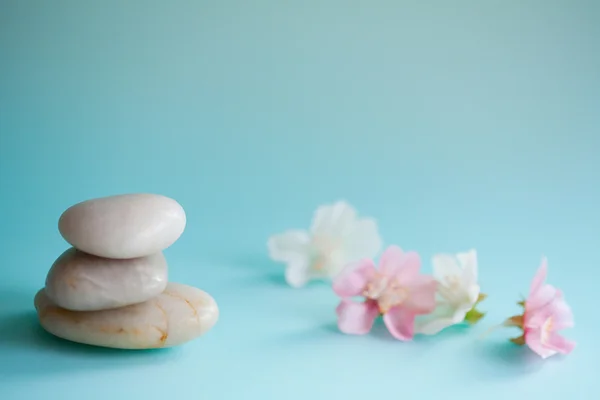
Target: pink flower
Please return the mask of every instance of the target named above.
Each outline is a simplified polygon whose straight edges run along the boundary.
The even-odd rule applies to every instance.
[[[435,309],[436,282],[433,278],[419,273],[421,261],[417,253],[413,252],[404,253],[398,246],[391,246],[382,255],[378,270],[372,260],[364,260],[350,265],[333,281],[333,290],[342,299],[336,310],[338,317],[338,326],[343,333],[360,335],[368,333],[371,329],[375,320],[379,315],[383,315],[384,323],[392,335],[399,340],[407,341],[412,339],[414,334],[414,323],[416,315],[427,314]],[[352,301],[351,297],[361,296],[365,299],[361,302]]]
[[[523,315],[511,317],[504,324],[508,326],[517,326],[523,330],[523,335],[510,340],[519,345],[526,344],[532,350],[543,358],[549,357],[558,353],[567,354],[573,350],[576,344],[572,341],[568,340],[559,334],[560,330],[574,326],[572,311],[565,301],[561,291],[550,285],[545,283],[547,272],[547,262],[545,257],[532,282],[528,299],[520,303],[524,308]]]

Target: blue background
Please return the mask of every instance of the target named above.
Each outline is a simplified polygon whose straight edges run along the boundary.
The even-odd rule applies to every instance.
[[[169,396],[209,399],[348,399],[457,397],[467,399],[598,398],[598,295],[600,228],[600,1],[234,1],[0,1],[0,229],[2,253],[0,288],[0,399],[163,399]],[[85,199],[127,192],[156,192],[176,198],[187,210],[188,226],[182,238],[166,252],[173,280],[201,287],[218,299],[222,315],[217,327],[201,338],[174,350],[142,352],[113,351],[65,343],[41,332],[34,317],[32,299],[52,262],[67,246],[56,230],[58,217],[65,208]],[[351,337],[337,333],[334,309],[338,301],[325,283],[294,291],[283,283],[283,267],[267,260],[266,238],[288,228],[307,228],[316,206],[340,199],[349,200],[362,214],[377,217],[384,240],[421,253],[428,271],[433,253],[478,249],[482,287],[490,296],[481,307],[489,314],[475,329],[453,328],[435,337],[420,337],[411,343],[394,342],[380,325],[367,337]],[[518,332],[506,330],[480,340],[484,331],[520,310],[515,304],[526,291],[543,254],[549,257],[550,282],[563,289],[575,313],[576,328],[564,333],[580,344],[571,355],[542,362],[525,349],[511,346],[505,340]]]

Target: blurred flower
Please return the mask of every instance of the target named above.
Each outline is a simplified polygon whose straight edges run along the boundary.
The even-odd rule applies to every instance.
[[[435,307],[436,282],[433,278],[419,273],[421,263],[418,254],[414,252],[404,253],[398,246],[391,246],[383,253],[377,270],[372,260],[363,260],[350,265],[334,280],[333,289],[342,299],[336,310],[338,317],[338,326],[341,331],[348,334],[365,334],[370,331],[377,316],[382,315],[386,327],[395,338],[405,341],[412,340],[414,333],[414,322],[417,315],[431,313]],[[356,296],[361,296],[365,299],[361,303],[350,299]]]
[[[473,324],[479,321],[485,315],[475,309],[477,304],[485,298],[484,294],[480,293],[480,287],[477,281],[478,277],[477,255],[475,249],[454,255],[442,254],[433,257],[433,276],[438,281],[436,308],[432,313],[418,318],[416,324],[415,332],[431,335],[436,334],[446,327],[466,321]]]
[[[315,211],[310,231],[298,230],[290,230],[271,237],[268,241],[268,248],[270,256],[273,260],[287,264],[285,275],[287,283],[294,287],[304,286],[309,280],[318,279],[333,279],[347,263],[356,260],[375,256],[380,250],[382,243],[375,220],[370,218],[358,218],[356,210],[346,202],[340,201],[334,204],[322,206]]]
[[[509,318],[505,321],[504,326],[516,326],[523,330],[523,336],[511,339],[512,342],[521,345],[525,344],[532,350],[543,358],[549,357],[558,353],[569,354],[575,347],[575,343],[561,336],[558,332],[563,329],[573,327],[574,323],[572,311],[565,301],[561,291],[550,285],[545,283],[547,272],[547,262],[545,257],[532,282],[528,299],[519,303],[524,309],[524,314]]]

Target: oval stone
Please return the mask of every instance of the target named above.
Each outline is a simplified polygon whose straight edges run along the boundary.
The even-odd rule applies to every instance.
[[[88,311],[109,309],[144,302],[160,294],[166,287],[168,280],[168,268],[166,260],[162,253],[157,253],[149,256],[131,259],[107,259],[85,253],[74,248],[69,248],[53,264],[46,278],[45,289],[47,295],[54,303],[63,308],[75,311]]]
[[[82,202],[71,207],[62,214],[59,220],[59,230],[64,239],[77,249],[100,257],[122,259],[141,257],[160,252],[173,244],[184,231],[186,223],[186,215],[181,205],[174,200],[164,196],[151,194],[126,194],[95,199]]]
[[[185,343],[198,337],[212,328],[218,320],[219,312],[215,300],[207,293],[197,288],[170,282],[164,292],[155,298],[146,302],[116,309],[99,311],[70,311],[59,307],[51,301],[43,288],[36,294],[34,302],[40,323],[45,330],[56,336],[70,341],[97,346],[125,349],[146,349],[171,347]]]

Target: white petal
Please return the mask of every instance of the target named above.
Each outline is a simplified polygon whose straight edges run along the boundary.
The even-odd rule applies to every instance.
[[[435,334],[447,327],[455,324],[454,319],[456,311],[453,307],[446,303],[442,303],[430,314],[417,317],[415,321],[415,333],[419,333],[429,335]]]
[[[469,301],[468,302],[468,303],[471,309],[472,308],[478,300],[480,292],[480,286],[476,284],[475,284],[466,288],[467,297]]]
[[[477,283],[478,275],[478,268],[477,255],[476,251],[473,249],[467,252],[457,253],[456,257],[460,264],[463,270],[463,277],[467,280],[472,284]]]
[[[433,335],[438,333],[447,327],[454,325],[452,318],[446,317],[438,318],[429,320],[425,322],[415,321],[415,333],[418,333],[428,335]]]
[[[311,234],[318,236],[325,236],[342,237],[348,234],[355,223],[357,213],[355,209],[347,203],[342,201],[339,201],[332,205],[327,205],[319,207],[315,212],[311,228]]]
[[[457,259],[453,255],[445,254],[439,254],[434,256],[432,261],[433,265],[433,274],[436,279],[443,282],[447,276],[453,276],[460,277],[462,274],[462,270],[459,265]]]
[[[310,250],[310,237],[306,231],[292,230],[270,237],[267,244],[270,256],[275,261],[286,262],[288,263],[293,262],[299,259],[305,259]]]
[[[441,297],[446,302],[450,304],[455,308],[468,307],[467,311],[474,305],[478,298],[480,289],[478,284],[472,284],[468,285],[460,281],[456,285],[452,284],[446,284],[448,283],[442,280],[438,282],[437,291],[437,295]]]
[[[437,286],[437,290],[436,294],[440,297],[446,302],[450,304],[457,305],[463,302],[464,292],[463,294],[460,286],[456,287],[450,286],[445,284],[444,281],[439,281]],[[458,288],[460,290],[455,290]]]
[[[298,260],[298,261],[288,264],[285,273],[285,278],[287,283],[291,286],[295,288],[299,288],[305,285],[311,278],[310,270],[309,269],[309,265],[307,261],[302,261]]]
[[[452,319],[453,319],[454,324],[457,324],[463,322],[468,312],[473,309],[474,302],[473,304],[466,302],[456,308]]]
[[[332,278],[336,277],[344,268],[348,263],[346,256],[343,254],[337,253],[333,253],[329,258],[329,262],[325,265],[322,271],[315,271],[315,275],[319,277],[323,277]]]
[[[370,218],[365,218],[359,220],[355,223],[351,233],[346,238],[344,242],[345,262],[351,262],[366,258],[373,258],[381,251],[382,245],[382,240],[379,234],[377,224],[375,220]]]

